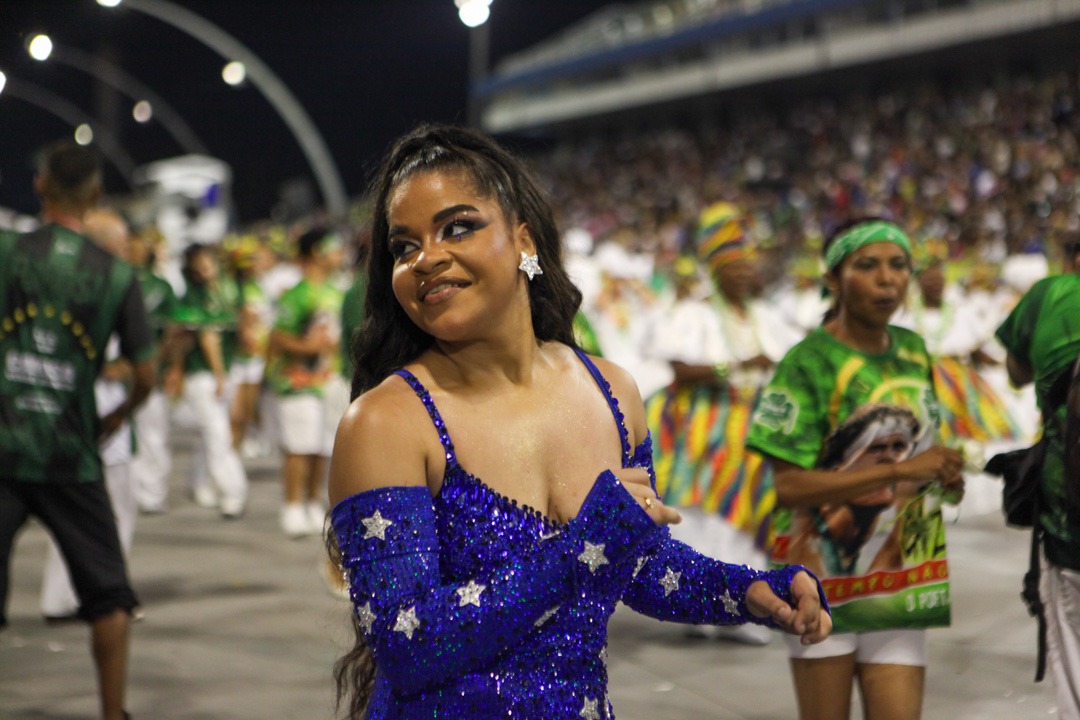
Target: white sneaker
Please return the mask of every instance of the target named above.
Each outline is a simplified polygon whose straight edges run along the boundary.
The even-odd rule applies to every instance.
[[[308,502],[305,507],[305,511],[308,519],[309,532],[316,535],[323,536],[328,519],[326,515],[326,508],[320,501],[314,500]]]
[[[280,519],[281,528],[287,536],[294,539],[302,537],[311,533],[309,518],[305,505],[298,503],[288,503],[281,508]]]
[[[192,494],[193,499],[196,505],[205,508],[214,508],[218,507],[218,498],[216,492],[210,487],[204,486],[200,486],[195,488]]]
[[[239,498],[222,498],[220,504],[220,508],[222,516],[227,519],[235,519],[241,517],[244,511],[244,501]]]

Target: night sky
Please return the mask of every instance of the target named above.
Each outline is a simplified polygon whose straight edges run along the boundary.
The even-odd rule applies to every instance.
[[[219,25],[262,58],[296,95],[324,136],[351,196],[360,193],[379,157],[393,139],[421,121],[465,122],[469,31],[459,20],[453,0],[302,0],[172,0]],[[268,216],[284,180],[311,175],[302,151],[272,107],[250,83],[236,90],[222,82],[221,69],[227,60],[184,33],[131,8],[103,8],[93,0],[1,0],[0,5],[0,69],[10,76],[57,94],[94,117],[101,105],[92,76],[55,62],[37,62],[26,55],[25,44],[39,31],[49,34],[57,46],[102,53],[161,96],[189,123],[211,152],[234,168],[234,197],[241,222]],[[0,92],[0,205],[33,215],[39,208],[30,188],[33,152],[52,140],[72,137],[73,127],[42,109]],[[604,1],[494,0],[490,22],[492,61],[538,42],[609,3]],[[120,141],[137,164],[178,155],[182,149],[156,121],[140,125],[131,117],[132,102],[123,97],[118,105]],[[121,176],[109,168],[106,181],[111,192],[126,192]]]

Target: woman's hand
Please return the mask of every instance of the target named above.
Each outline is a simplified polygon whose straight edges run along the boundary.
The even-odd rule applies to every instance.
[[[758,581],[751,584],[747,591],[746,604],[751,613],[760,618],[769,617],[790,634],[801,635],[801,641],[804,646],[818,643],[825,639],[832,631],[832,619],[821,604],[816,581],[806,571],[801,571],[793,578],[790,588],[792,599],[790,603],[776,596],[765,581]]]
[[[907,460],[898,463],[895,467],[897,473],[901,479],[925,483],[936,481],[940,482],[947,488],[955,486],[958,482],[962,488],[963,455],[960,451],[942,446],[935,446]]]
[[[657,525],[679,524],[681,517],[677,511],[664,505],[652,489],[650,476],[646,470],[639,468],[619,468],[611,471]]]

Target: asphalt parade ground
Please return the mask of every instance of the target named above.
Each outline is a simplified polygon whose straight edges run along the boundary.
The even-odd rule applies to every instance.
[[[139,517],[129,573],[143,606],[144,618],[133,625],[128,706],[135,720],[330,720],[334,715],[331,665],[349,643],[348,603],[331,595],[321,577],[324,548],[317,537],[289,541],[278,528],[280,461],[271,458],[247,461],[251,479],[250,501],[244,518],[228,521],[188,500],[183,488],[191,453],[191,438],[178,438],[169,514]],[[1034,684],[1036,626],[1021,603],[1018,592],[1029,554],[1028,534],[1005,528],[998,513],[975,513],[965,504],[956,523],[948,527],[953,627],[930,631],[925,720],[1010,720],[1056,717],[1051,683]],[[682,627],[641,617],[621,606],[610,623],[610,697],[619,720],[777,720],[797,717],[785,650],[778,637],[763,647],[685,637]],[[85,625],[45,625],[38,607],[46,534],[33,523],[19,535],[13,557],[8,628],[0,633],[0,720],[68,720],[96,718],[98,705]],[[990,497],[994,488],[982,488],[982,498]]]

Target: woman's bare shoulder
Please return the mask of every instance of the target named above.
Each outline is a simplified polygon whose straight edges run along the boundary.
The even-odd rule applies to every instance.
[[[432,432],[424,407],[410,387],[398,377],[392,376],[352,401],[338,426],[330,470],[330,500],[333,505],[351,495],[381,487],[426,485],[427,440],[425,430]]]
[[[607,380],[624,416],[626,427],[630,436],[631,445],[635,446],[643,441],[647,433],[646,417],[642,400],[636,381],[628,371],[610,360],[589,355],[603,377]]]

